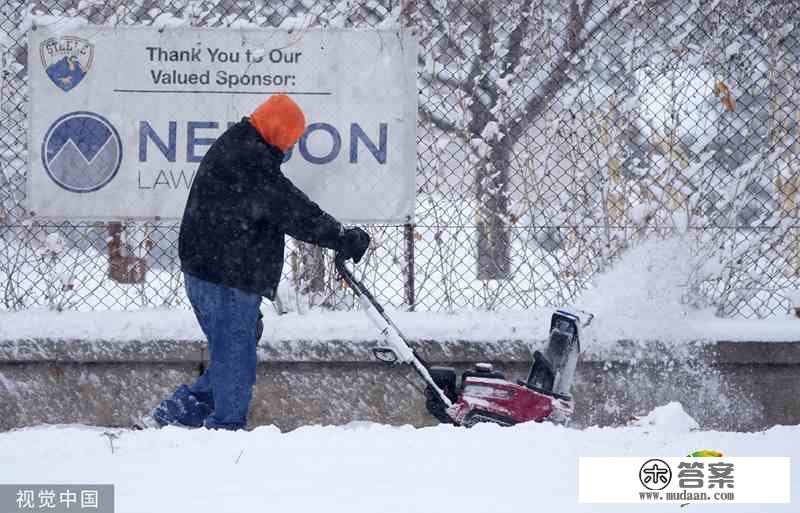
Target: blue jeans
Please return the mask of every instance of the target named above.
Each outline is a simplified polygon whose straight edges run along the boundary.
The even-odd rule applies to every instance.
[[[161,424],[178,424],[195,427],[205,426],[212,429],[240,429],[246,426],[249,406],[256,377],[257,351],[256,331],[262,296],[202,280],[184,272],[186,292],[202,330],[209,342],[210,364],[203,374],[190,386],[183,385],[176,390],[171,397],[164,400],[153,412],[154,419]]]

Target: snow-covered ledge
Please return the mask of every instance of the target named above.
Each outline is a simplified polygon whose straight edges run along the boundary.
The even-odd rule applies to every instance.
[[[775,424],[800,423],[800,331],[800,320],[790,318],[768,321],[733,321],[685,319],[678,328],[651,320],[599,317],[585,334],[575,390],[577,401],[575,425],[617,425],[673,399],[682,402],[703,427],[731,429],[758,429]],[[192,381],[207,360],[206,345],[190,311],[148,311],[130,312],[64,312],[33,311],[0,314],[0,430],[38,423],[80,422],[105,425],[129,425],[131,416],[143,413],[179,383]],[[364,420],[422,425],[429,423],[415,379],[406,369],[388,367],[373,360],[370,349],[379,343],[375,331],[360,312],[318,312],[305,315],[267,315],[265,334],[259,344],[259,366],[250,424],[276,424],[284,430],[311,423],[335,424]],[[509,313],[474,312],[460,315],[394,313],[393,318],[431,362],[465,368],[478,361],[490,361],[510,375],[524,376],[533,350],[546,340],[550,310]]]

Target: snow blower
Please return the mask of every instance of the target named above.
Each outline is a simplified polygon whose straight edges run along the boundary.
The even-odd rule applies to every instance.
[[[532,364],[525,380],[510,381],[489,363],[477,363],[473,369],[463,372],[459,381],[456,370],[451,367],[430,366],[416,351],[369,291],[348,269],[343,258],[337,256],[335,264],[340,276],[354,292],[362,309],[384,337],[388,347],[373,348],[373,354],[379,360],[390,365],[409,364],[426,384],[425,393],[427,411],[441,422],[470,427],[483,421],[507,426],[530,421],[541,422],[545,420],[565,424],[574,411],[574,402],[570,393],[580,348],[580,329],[591,322],[593,314],[586,314],[583,322],[577,314],[566,310],[558,310],[552,315],[549,340],[544,352],[534,351]]]

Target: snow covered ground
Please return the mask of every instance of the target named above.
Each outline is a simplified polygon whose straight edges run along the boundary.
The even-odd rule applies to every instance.
[[[721,450],[728,456],[788,456],[800,462],[800,427],[776,427],[761,433],[692,432],[693,422],[676,403],[657,410],[631,427],[577,430],[546,424],[530,424],[507,428],[484,424],[470,430],[445,426],[420,429],[357,423],[339,427],[309,426],[282,435],[275,427],[260,427],[251,432],[218,432],[172,428],[141,432],[78,426],[43,426],[0,433],[0,483],[114,483],[117,513],[173,512],[213,513],[262,511],[301,512],[496,512],[675,512],[684,511],[740,513],[798,512],[798,504],[752,505],[609,505],[578,504],[578,456],[684,456],[687,452],[707,448]],[[796,502],[800,488],[800,473],[792,470],[791,493]]]

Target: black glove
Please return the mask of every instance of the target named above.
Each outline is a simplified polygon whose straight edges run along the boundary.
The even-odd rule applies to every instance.
[[[263,334],[264,325],[263,322],[263,315],[260,311],[256,326],[256,344],[258,344]]]
[[[351,258],[355,263],[359,263],[368,248],[371,239],[367,232],[360,228],[355,227],[345,229],[339,240],[339,252],[347,259]]]

